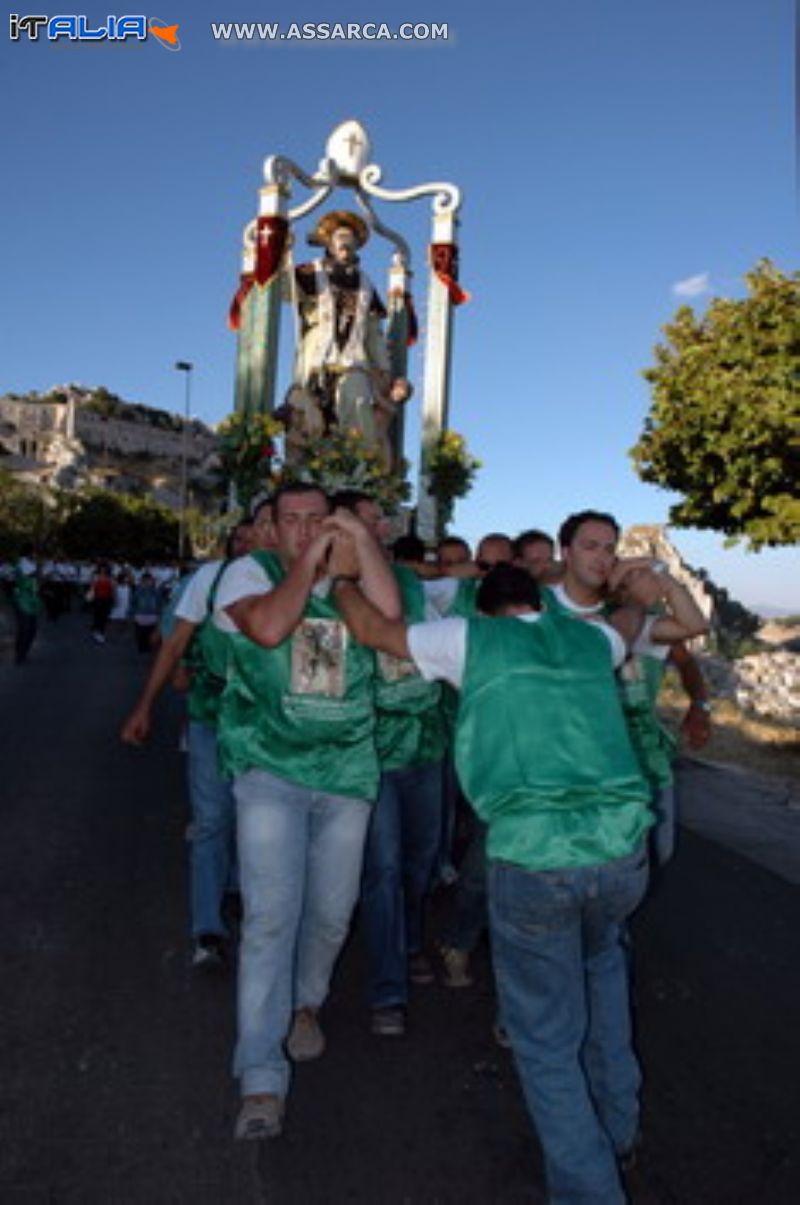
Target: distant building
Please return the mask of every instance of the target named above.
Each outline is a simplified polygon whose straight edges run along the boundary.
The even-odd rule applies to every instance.
[[[10,394],[0,397],[0,465],[25,481],[69,489],[85,484],[100,485],[116,491],[150,496],[170,506],[179,506],[181,466],[185,447],[188,485],[202,506],[215,486],[217,436],[199,420],[184,421],[180,416],[123,401],[104,389],[73,385],[56,387],[45,394],[20,397]]]

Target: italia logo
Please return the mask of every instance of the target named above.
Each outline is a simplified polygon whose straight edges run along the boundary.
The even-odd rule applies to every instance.
[[[43,15],[22,15],[11,13],[9,17],[9,35],[11,41],[18,41],[25,35],[29,41],[39,41],[41,35],[50,41],[97,42],[145,41],[150,34],[156,42],[169,51],[178,51],[181,47],[177,23],[169,24],[159,18],[140,15],[108,16],[105,21],[93,24],[85,15],[61,15],[50,17]]]

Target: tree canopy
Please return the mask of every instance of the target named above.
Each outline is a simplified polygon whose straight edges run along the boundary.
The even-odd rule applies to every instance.
[[[59,543],[65,554],[78,559],[89,559],[100,555],[112,559],[137,564],[151,561],[170,560],[174,558],[178,542],[178,520],[171,511],[147,499],[126,497],[101,490],[89,490],[76,497],[71,513],[62,525],[59,535]]]
[[[655,346],[656,365],[643,373],[652,386],[652,404],[642,434],[630,454],[641,479],[684,495],[669,511],[674,526],[710,529],[726,534],[732,543],[745,538],[752,550],[800,541],[800,501],[797,496],[800,456],[800,272],[786,275],[765,259],[746,277],[749,296],[735,300],[715,298],[701,318],[688,306],[682,306],[664,330],[666,341]]]

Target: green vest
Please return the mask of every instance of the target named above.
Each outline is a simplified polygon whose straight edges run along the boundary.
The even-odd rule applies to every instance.
[[[378,653],[376,658],[375,701],[377,710],[376,743],[381,770],[391,770],[427,764],[440,760],[444,755],[448,740],[448,728],[441,704],[442,684],[438,682],[427,682],[418,672],[412,661],[396,658],[384,653]],[[393,566],[401,596],[406,623],[420,623],[425,618],[424,589],[415,573],[406,567]]]
[[[676,744],[675,740],[662,726],[656,713],[656,702],[664,672],[664,662],[646,654],[633,654],[618,672],[619,693],[631,741],[643,774],[654,792],[672,783],[672,765]],[[545,609],[563,614],[572,614],[548,587],[542,591]],[[597,613],[604,618],[608,615],[608,607]]]
[[[207,598],[205,617],[194,633],[184,659],[190,671],[191,678],[188,699],[188,711],[190,719],[216,727],[219,713],[221,698],[226,682],[230,636],[214,625],[212,617],[215,599],[220,578],[230,562],[224,560],[213,580]]]
[[[589,624],[551,612],[533,624],[511,618],[480,618],[469,621],[467,655],[456,734],[456,765],[463,790],[478,813],[489,825],[488,856],[537,871],[603,863],[633,853],[653,819],[647,809],[649,795],[627,735],[606,638]]]
[[[218,721],[218,743],[223,771],[234,776],[256,767],[313,790],[371,800],[377,796],[379,771],[374,739],[375,723],[373,697],[374,659],[372,653],[352,640],[332,603],[310,595],[302,619],[291,635],[274,648],[265,648],[240,633],[230,635],[228,673]],[[274,587],[280,584],[286,573],[276,555],[260,551],[249,554],[264,568]]]
[[[15,572],[15,581],[13,593],[14,603],[20,612],[30,615],[38,615],[41,610],[41,600],[39,594],[38,582],[36,576],[32,574],[24,574],[17,568]]]
[[[661,723],[656,710],[656,703],[665,670],[665,661],[646,654],[633,654],[617,674],[620,697],[632,744],[643,774],[653,791],[658,791],[671,784],[673,777],[672,764],[677,742]]]
[[[447,612],[447,617],[473,618],[478,614],[477,605],[477,595],[480,584],[480,579],[460,579],[454,598]]]

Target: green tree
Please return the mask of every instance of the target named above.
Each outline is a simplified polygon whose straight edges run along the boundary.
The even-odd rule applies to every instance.
[[[768,260],[762,260],[746,278],[750,295],[740,300],[713,299],[702,318],[686,305],[663,330],[667,341],[655,346],[656,365],[643,373],[652,386],[652,403],[643,432],[630,454],[641,479],[684,495],[669,511],[674,526],[710,529],[727,534],[730,544],[744,538],[752,550],[800,541],[800,502],[797,497],[800,456],[800,273],[785,275]]]
[[[21,482],[5,469],[0,469],[0,559],[15,559],[23,545],[30,543],[40,552],[52,547],[58,523],[58,512],[44,491],[34,486]]]
[[[130,498],[100,490],[88,490],[76,499],[73,509],[64,522],[60,535],[61,544],[66,554],[81,560],[100,557],[137,563],[174,559],[177,553],[178,541],[178,521],[173,512],[145,498]]]

